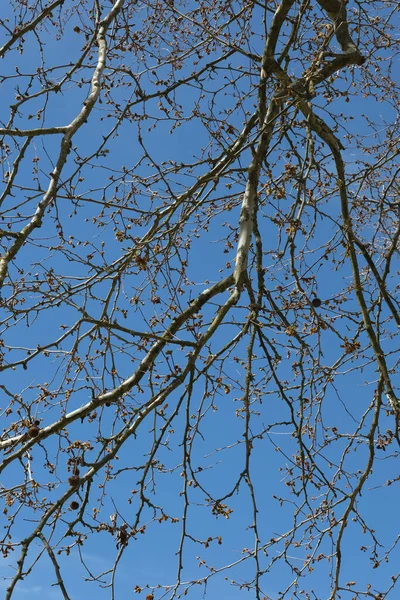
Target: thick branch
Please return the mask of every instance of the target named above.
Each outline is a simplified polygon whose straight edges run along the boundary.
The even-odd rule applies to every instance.
[[[74,135],[87,120],[100,95],[102,75],[106,64],[106,59],[107,47],[105,37],[110,24],[121,9],[125,0],[118,0],[113,7],[107,16],[100,24],[97,36],[97,43],[99,48],[98,55],[98,61],[91,82],[91,91],[80,112],[77,116],[66,129],[61,143],[59,155],[56,165],[51,175],[51,179],[46,193],[41,201],[38,205],[34,215],[29,223],[21,230],[20,235],[0,259],[0,289],[3,285],[8,271],[8,265],[14,258],[29,236],[36,228],[40,228],[42,224],[42,219],[47,209],[56,196],[58,183],[63,169],[68,157],[72,143],[71,141]]]

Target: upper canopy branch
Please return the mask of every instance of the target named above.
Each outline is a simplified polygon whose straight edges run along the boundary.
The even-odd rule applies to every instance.
[[[336,38],[344,53],[351,53],[355,52],[359,53],[359,51],[352,39],[349,32],[347,17],[346,3],[339,0],[317,0],[319,5],[326,11],[333,24]]]
[[[365,59],[350,36],[345,3],[338,0],[317,0],[322,9],[327,13],[333,25],[335,36],[343,53],[336,54],[328,52],[321,52],[318,59],[303,77],[297,80],[294,84],[298,93],[302,91],[310,93],[315,85],[325,80],[337,71],[352,64],[359,65],[364,64]],[[262,79],[266,79],[270,73],[275,72],[277,67],[280,68],[274,55],[279,33],[285,18],[293,4],[292,0],[283,0],[276,11],[270,29],[262,58]],[[329,56],[334,57],[331,61],[324,61]],[[316,63],[319,68],[314,68]],[[261,90],[266,86],[262,85]]]

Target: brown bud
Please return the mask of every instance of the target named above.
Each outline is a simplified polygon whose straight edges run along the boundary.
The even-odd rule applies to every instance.
[[[40,430],[38,426],[36,425],[32,425],[28,430],[28,435],[30,439],[36,438],[39,434]]]
[[[118,550],[118,548],[127,545],[129,536],[127,532],[127,524],[123,524],[119,529],[116,536],[117,542],[116,546]]]
[[[79,487],[80,479],[78,475],[73,475],[69,477],[68,480],[69,485],[73,488],[75,488]]]
[[[71,501],[70,505],[70,509],[73,510],[77,510],[79,507],[80,506],[78,502],[74,500],[72,501]]]

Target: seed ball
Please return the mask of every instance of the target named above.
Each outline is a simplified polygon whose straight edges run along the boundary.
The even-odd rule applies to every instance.
[[[40,430],[38,426],[36,425],[32,425],[28,430],[28,434],[29,438],[33,439],[36,438],[39,434]]]
[[[317,308],[321,306],[322,302],[318,297],[316,297],[312,299],[311,303],[313,306],[313,307]]]
[[[77,510],[79,507],[80,506],[78,502],[76,501],[71,501],[70,506],[71,510]]]

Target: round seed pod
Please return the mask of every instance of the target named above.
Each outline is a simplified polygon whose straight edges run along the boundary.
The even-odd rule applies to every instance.
[[[36,425],[32,425],[28,430],[28,437],[32,439],[36,438],[39,434],[40,430],[38,426]]]
[[[311,304],[316,308],[320,307],[322,303],[322,301],[317,297],[316,297],[312,299]]]
[[[78,509],[80,505],[78,504],[80,503],[75,500],[71,501],[70,505],[70,509],[72,510],[76,510]]]

